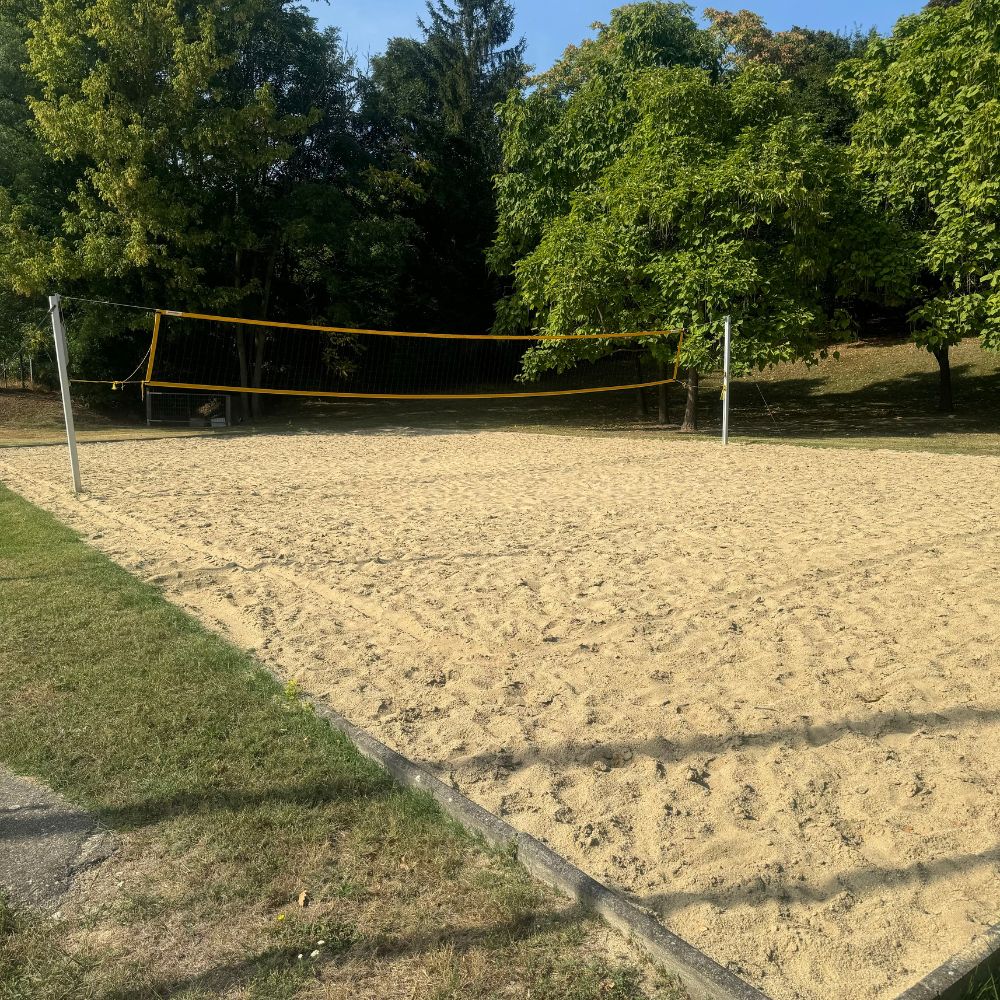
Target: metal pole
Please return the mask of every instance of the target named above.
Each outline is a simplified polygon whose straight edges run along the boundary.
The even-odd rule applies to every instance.
[[[56,357],[65,422],[74,493],[82,493],[82,488],[77,451],[77,447],[68,372],[68,354],[60,304],[60,296],[56,294],[49,297],[51,319],[56,351]]]
[[[725,316],[724,338],[724,360],[723,393],[722,436],[722,444],[727,446],[729,438],[729,405],[730,383],[731,335],[731,316]]]

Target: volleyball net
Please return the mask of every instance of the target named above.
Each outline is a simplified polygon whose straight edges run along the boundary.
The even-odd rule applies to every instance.
[[[154,311],[154,328],[142,386],[154,389],[351,399],[498,399],[608,392],[664,385],[677,381],[684,331],[662,330],[621,333],[581,333],[561,335],[516,335],[423,333],[274,322],[158,309]]]

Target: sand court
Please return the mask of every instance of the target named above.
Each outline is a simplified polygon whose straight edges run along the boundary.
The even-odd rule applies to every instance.
[[[70,496],[65,448],[0,450],[0,479],[82,532],[94,544],[205,622],[487,807],[655,910],[667,926],[777,1000],[891,998],[1000,921],[1000,458],[717,444],[654,436],[636,438],[511,433],[396,433],[265,435],[81,445],[85,498]]]

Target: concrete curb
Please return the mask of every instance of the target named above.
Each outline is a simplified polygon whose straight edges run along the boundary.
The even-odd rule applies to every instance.
[[[516,844],[518,859],[530,874],[546,884],[561,891],[586,909],[601,916],[608,925],[636,941],[663,968],[678,976],[693,1000],[769,1000],[766,996],[661,925],[654,916],[621,894],[592,878],[535,838],[520,832],[441,781],[424,768],[414,763],[353,724],[317,698],[303,696],[317,714],[345,735],[361,754],[381,765],[402,786],[423,791],[433,797],[450,816],[494,845]]]
[[[966,995],[975,978],[977,971],[988,962],[995,961],[1000,968],[1000,923],[987,929],[978,944],[952,957],[913,986],[899,995],[895,1000],[956,1000]]]

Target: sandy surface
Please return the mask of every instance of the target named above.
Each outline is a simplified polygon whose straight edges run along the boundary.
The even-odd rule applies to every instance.
[[[1000,653],[1000,460],[993,458],[718,445],[657,439],[482,434],[343,434],[93,444],[80,450],[88,497],[69,497],[65,450],[44,448],[0,452],[0,476],[21,493],[56,512],[125,566],[389,743],[432,767],[482,804],[551,844],[590,872],[647,900],[671,928],[776,998],[843,1000],[896,995],[1000,918]]]

